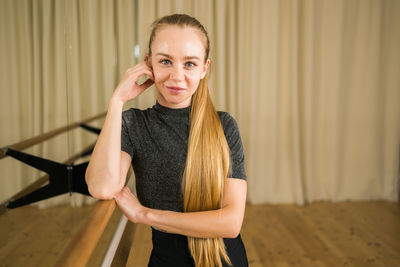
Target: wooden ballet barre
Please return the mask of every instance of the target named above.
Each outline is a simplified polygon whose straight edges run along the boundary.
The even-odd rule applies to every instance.
[[[76,122],[69,125],[65,126],[59,128],[46,133],[42,134],[12,145],[6,146],[0,149],[0,159],[1,159],[7,156],[6,153],[8,147],[21,151],[27,148],[40,143],[53,137],[57,135],[71,130],[78,127],[82,124],[84,124],[100,118],[105,116],[107,112],[105,112],[98,115],[91,117],[80,122]]]
[[[88,219],[78,232],[68,244],[66,248],[58,259],[56,266],[85,266],[89,260],[115,209],[116,205],[115,200],[108,200],[106,201],[100,201],[96,202],[95,206]],[[7,149],[10,148],[20,151],[49,139],[57,135],[71,130],[81,126],[85,128],[91,128],[90,126],[82,125],[105,116],[106,112],[89,118],[85,120],[68,125],[34,137],[12,145],[0,148],[0,160],[7,157]],[[113,264],[123,262],[126,264],[128,256],[127,251],[133,239],[134,231],[134,224],[128,222],[124,232],[124,235],[120,242],[114,258]],[[49,176],[46,174],[19,192],[14,195],[4,203],[0,204],[0,215],[4,213],[8,202],[18,198],[38,189],[43,185],[49,181]],[[95,143],[88,146],[81,152],[74,155],[62,163],[64,164],[71,164],[76,160],[87,154],[93,150]],[[133,172],[131,167],[126,180],[128,181]]]
[[[57,262],[54,266],[85,266],[89,260],[91,255],[95,248],[108,222],[111,217],[116,205],[115,200],[108,200],[106,201],[98,201],[95,205],[94,209],[87,220],[86,224],[82,227],[69,243],[67,247],[64,251],[59,258]]]
[[[59,258],[55,266],[72,267],[86,266],[102,234],[116,207],[116,203],[114,199],[112,200],[101,200],[96,203],[94,209],[87,220],[87,222],[82,226],[78,232],[70,242]],[[127,175],[127,182],[132,174],[132,169],[131,167]],[[129,240],[133,240],[133,234],[131,229],[129,229],[131,233],[129,239]],[[126,262],[128,257],[126,256],[122,259]]]

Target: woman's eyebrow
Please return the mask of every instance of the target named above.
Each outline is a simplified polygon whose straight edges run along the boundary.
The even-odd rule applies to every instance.
[[[185,56],[184,59],[186,60],[190,60],[195,59],[200,61],[200,58],[196,56]]]
[[[168,58],[173,59],[173,57],[171,55],[163,53],[156,53],[156,56],[163,56]],[[196,56],[186,56],[185,55],[184,60],[191,60],[193,59],[200,60],[200,58]]]
[[[171,58],[172,60],[173,57],[167,54],[163,53],[156,53],[156,56],[159,56],[157,55],[162,56],[169,58]]]

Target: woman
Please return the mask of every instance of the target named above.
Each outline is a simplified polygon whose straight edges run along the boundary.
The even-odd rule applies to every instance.
[[[87,168],[86,177],[90,193],[97,199],[115,199],[122,212],[133,222],[146,224],[152,226],[153,248],[148,266],[248,266],[246,252],[239,233],[244,216],[247,185],[244,167],[244,155],[240,137],[236,122],[228,113],[215,111],[208,90],[207,70],[210,64],[209,53],[209,40],[206,30],[196,19],[187,15],[177,14],[164,17],[154,22],[149,42],[149,50],[145,61],[127,70],[111,98],[106,119]],[[122,112],[123,104],[136,97],[154,83],[158,90],[157,102],[153,107],[146,110],[132,109]],[[138,200],[125,186],[125,179],[131,163],[135,172]],[[138,78],[144,75],[150,77],[142,85],[137,84]]]

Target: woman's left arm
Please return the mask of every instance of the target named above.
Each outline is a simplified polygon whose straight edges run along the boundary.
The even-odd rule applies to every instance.
[[[152,209],[142,206],[135,196],[130,191],[126,186],[120,193],[115,196],[118,205],[127,218],[133,222],[146,224],[170,233],[174,233],[193,237],[208,238],[215,238],[219,237],[230,238],[234,238],[239,235],[242,224],[245,210],[247,189],[247,180],[239,179],[227,178],[225,184],[222,205],[221,209],[207,211],[191,212],[180,212]]]

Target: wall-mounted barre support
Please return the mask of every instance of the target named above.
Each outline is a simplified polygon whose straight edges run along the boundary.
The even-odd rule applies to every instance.
[[[37,180],[31,184],[15,194],[10,198],[6,200],[2,203],[0,205],[0,215],[1,215],[7,211],[7,206],[9,202],[20,198],[38,189],[45,184],[49,182],[49,178],[48,174],[46,174],[42,176]],[[68,159],[61,163],[69,165],[75,162],[76,160],[81,158],[92,153],[95,144],[91,144],[86,147],[80,152],[75,154]],[[3,152],[6,153],[7,149]]]
[[[70,193],[75,192],[87,195],[90,195],[85,180],[85,174],[88,162],[76,165],[70,164],[63,164],[39,157],[35,156],[9,148],[6,153],[7,155],[12,157],[33,167],[45,172],[49,174],[49,184],[46,185],[26,195],[14,200],[9,201],[7,208],[12,209],[56,196],[66,193]]]
[[[91,154],[93,150],[94,145],[92,145],[73,157],[65,163],[58,163],[50,160],[24,153],[19,151],[49,139],[57,135],[75,128],[80,127],[100,135],[101,129],[87,125],[86,123],[103,117],[106,113],[102,113],[77,123],[62,127],[7,147],[0,148],[0,159],[9,156],[47,173],[50,176],[45,176],[15,195],[4,203],[0,205],[0,214],[4,213],[7,208],[11,209],[53,197],[62,194],[75,192],[87,195],[90,195],[84,178],[88,162],[77,165],[73,165],[74,160]],[[49,184],[41,187],[39,187],[47,181],[49,181]]]

